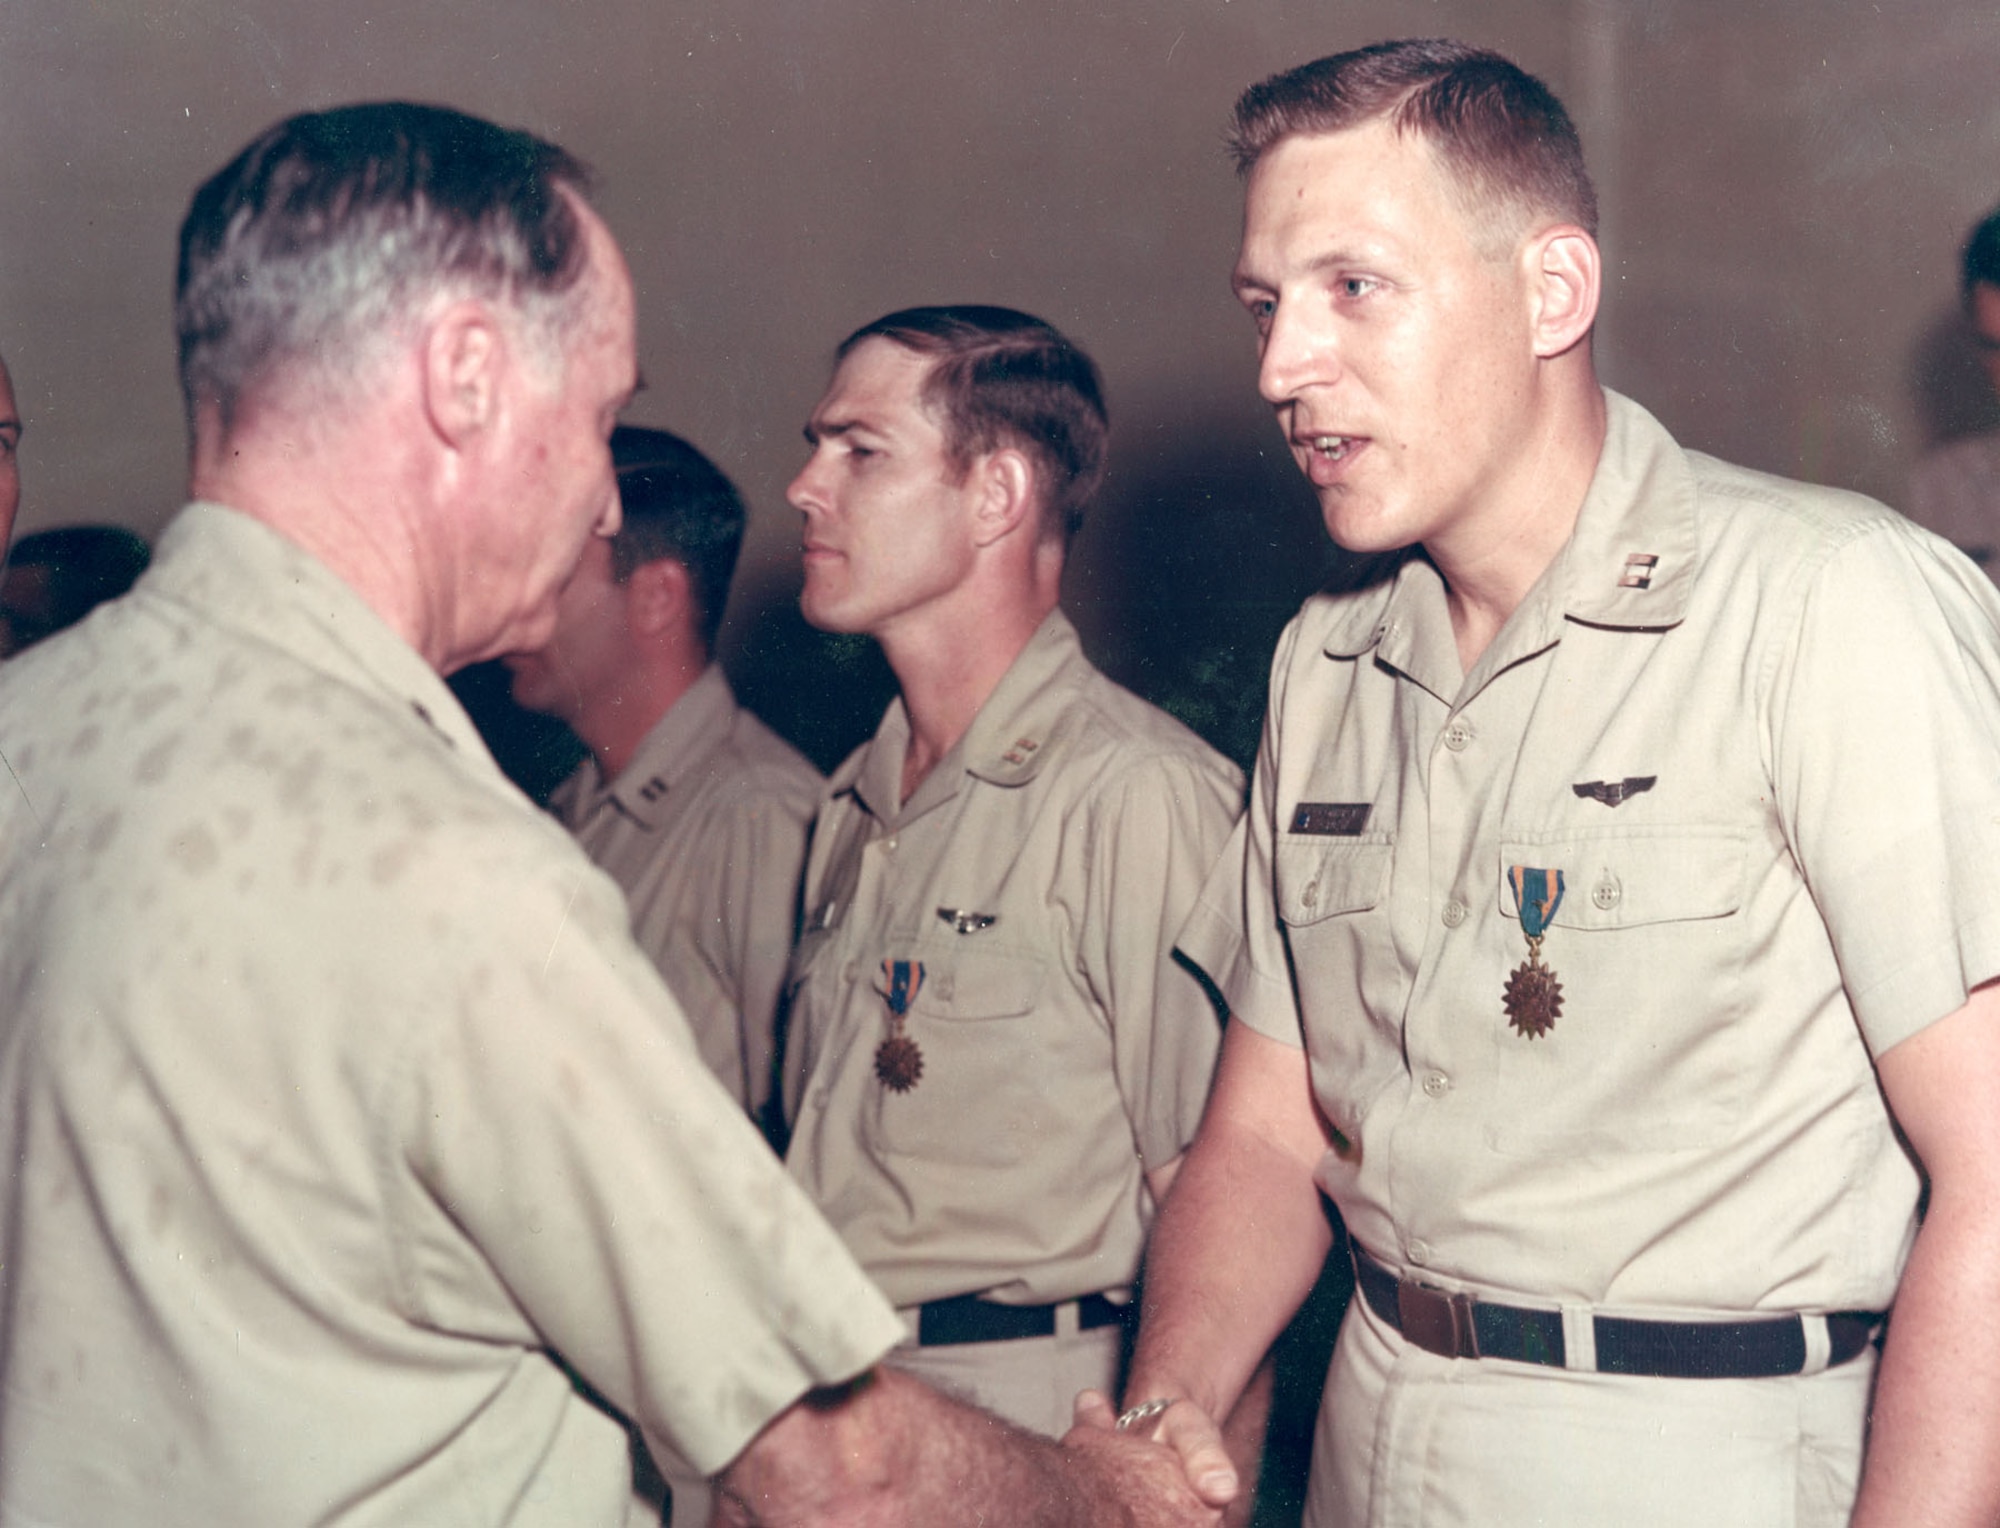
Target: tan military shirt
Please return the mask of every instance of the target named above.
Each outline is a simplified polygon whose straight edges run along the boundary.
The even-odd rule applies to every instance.
[[[1241,773],[1184,727],[1105,679],[1084,659],[1071,624],[1055,611],[1032,638],[956,748],[899,804],[909,724],[898,699],[875,735],[831,779],[810,855],[785,1069],[787,1115],[796,1123],[788,1163],[871,1274],[899,1306],[979,1291],[1017,1304],[1057,1301],[1132,1282],[1150,1214],[1141,1173],[1178,1157],[1197,1128],[1219,1039],[1216,1017],[1197,980],[1173,960],[1172,941],[1240,807]],[[904,1023],[922,1055],[922,1077],[909,1092],[892,1093],[875,1074],[874,1055],[887,1030],[895,961],[922,967]]]
[[[654,726],[624,770],[608,785],[592,757],[556,789],[549,804],[593,860],[622,886],[629,905],[634,938],[655,962],[686,1013],[704,1060],[754,1117],[761,1117],[774,1082],[774,1020],[792,944],[807,832],[824,780],[805,758],[737,703],[720,668],[711,666]]]
[[[1363,593],[1310,600],[1282,639],[1248,816],[1182,936],[1183,949],[1217,976],[1241,1022],[1307,1049],[1314,1092],[1339,1137],[1317,1174],[1357,1240],[1405,1276],[1497,1301],[1561,1310],[1569,1358],[1587,1371],[1593,1311],[1681,1320],[1757,1311],[1881,1310],[1890,1304],[1915,1224],[1919,1174],[1895,1137],[1871,1058],[1963,1004],[1970,986],[2000,973],[2000,596],[1965,558],[1877,503],[1740,470],[1678,447],[1646,412],[1611,395],[1609,438],[1573,537],[1469,674],[1461,671],[1438,573],[1420,556]],[[1801,1378],[1675,1381],[1437,1357],[1410,1346],[1356,1301],[1331,1366],[1306,1520],[1313,1528],[1398,1522],[1561,1528],[1845,1524],[1857,1483],[1873,1355]],[[1540,954],[1562,988],[1552,1029],[1532,1039],[1510,1024],[1502,996],[1528,952],[1510,868],[1561,871],[1564,885]]]
[[[713,1471],[807,1387],[856,1374],[901,1336],[901,1325],[699,1060],[673,1000],[626,932],[623,899],[561,829],[506,783],[443,682],[332,573],[257,522],[199,504],[173,524],[138,591],[10,664],[0,683],[0,1132],[9,1160],[0,1182],[0,1521],[29,1523],[617,1524],[632,1479],[624,1430],[581,1396],[554,1354],[639,1420],[655,1450]]]
[[[1894,1136],[1871,1058],[1964,1003],[1969,987],[2000,972],[2000,597],[1948,546],[1871,501],[1753,474],[1679,448],[1643,409],[1612,395],[1609,438],[1573,538],[1468,676],[1461,674],[1438,574],[1413,556],[1392,581],[1350,596],[1310,600],[1282,640],[1246,831],[1207,889],[1182,946],[1217,976],[1242,1021],[1307,1047],[1317,1098],[1345,1142],[1320,1173],[1355,1237],[1390,1264],[1487,1291],[1648,1311],[1877,1310],[1890,1303],[1913,1228],[1919,1176]],[[1513,865],[1561,870],[1566,887],[1541,953],[1562,986],[1560,1016],[1540,1039],[1510,1027],[1502,992],[1528,951],[1508,873]]]

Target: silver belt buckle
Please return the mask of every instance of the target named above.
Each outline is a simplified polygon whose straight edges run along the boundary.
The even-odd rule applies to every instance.
[[[1399,1278],[1397,1283],[1398,1323],[1405,1338],[1426,1351],[1452,1358],[1480,1358],[1480,1354],[1473,1309],[1475,1300],[1468,1294],[1451,1292]]]

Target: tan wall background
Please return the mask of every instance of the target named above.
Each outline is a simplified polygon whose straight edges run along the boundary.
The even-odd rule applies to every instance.
[[[1218,150],[1223,118],[1241,85],[1308,57],[1383,36],[1446,32],[1501,48],[1550,81],[1577,115],[1602,192],[1611,282],[1598,346],[1607,378],[1653,407],[1686,442],[1762,467],[1895,497],[1912,458],[1931,438],[1990,418],[1950,324],[1957,241],[2000,189],[2000,9],[1986,0],[1354,0],[1092,0],[818,0],[338,0],[0,0],[0,339],[26,413],[24,529],[101,518],[154,533],[179,500],[183,444],[167,314],[174,232],[190,189],[271,119],[303,107],[388,95],[444,101],[553,136],[598,166],[602,206],[626,246],[640,290],[642,363],[651,384],[629,416],[685,432],[736,477],[753,505],[753,532],[724,644],[733,668],[779,712],[799,636],[788,624],[796,529],[781,490],[803,455],[797,434],[837,338],[885,309],[918,301],[997,300],[1041,312],[1085,342],[1106,370],[1118,427],[1111,485],[1074,559],[1071,597],[1093,648],[1113,670],[1242,751],[1271,633],[1325,566],[1315,517],[1254,394],[1250,334],[1224,287],[1239,215],[1238,189]]]

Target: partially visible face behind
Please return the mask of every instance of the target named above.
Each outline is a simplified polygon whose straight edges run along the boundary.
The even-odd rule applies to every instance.
[[[617,488],[609,447],[611,430],[637,385],[634,300],[631,279],[615,242],[596,214],[578,200],[589,252],[580,322],[565,336],[565,361],[548,376],[533,364],[531,338],[516,329],[521,362],[512,371],[503,500],[491,505],[475,544],[462,550],[477,570],[497,635],[482,642],[470,658],[543,647],[555,631],[557,600],[591,538],[613,534],[619,525]]]
[[[883,636],[925,620],[963,586],[975,559],[968,514],[975,495],[968,477],[953,470],[941,424],[921,398],[932,361],[883,337],[866,339],[842,361],[806,428],[813,455],[787,490],[787,501],[804,515],[803,543],[805,576],[800,609],[809,622],[822,630]]]
[[[20,493],[17,453],[22,428],[9,374],[4,362],[0,360],[0,559],[4,559],[19,505]]]
[[[558,717],[574,726],[591,709],[616,697],[632,666],[634,647],[627,598],[631,586],[613,581],[611,543],[603,537],[591,537],[574,572],[557,596],[555,630],[549,643],[534,651],[508,654],[504,660],[511,674],[513,700],[524,708]]]
[[[1261,360],[1259,382],[1300,467],[1316,489],[1328,533],[1344,548],[1371,553],[1478,532],[1481,507],[1518,464],[1533,367],[1525,275],[1516,255],[1483,256],[1467,213],[1424,143],[1378,120],[1340,133],[1283,139],[1258,160],[1247,187],[1244,235],[1232,285],[1257,324]]]
[[[1972,286],[1969,296],[1969,312],[1973,341],[1994,392],[2000,396],[2000,285],[1978,281]]]

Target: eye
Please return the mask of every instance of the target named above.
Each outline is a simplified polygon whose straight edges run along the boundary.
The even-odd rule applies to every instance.
[[[1336,284],[1337,291],[1342,298],[1355,299],[1364,297],[1380,287],[1380,283],[1370,277],[1350,275],[1339,278]]]
[[[1260,336],[1267,333],[1273,320],[1277,304],[1272,297],[1244,294],[1240,299],[1244,308],[1252,319]]]

